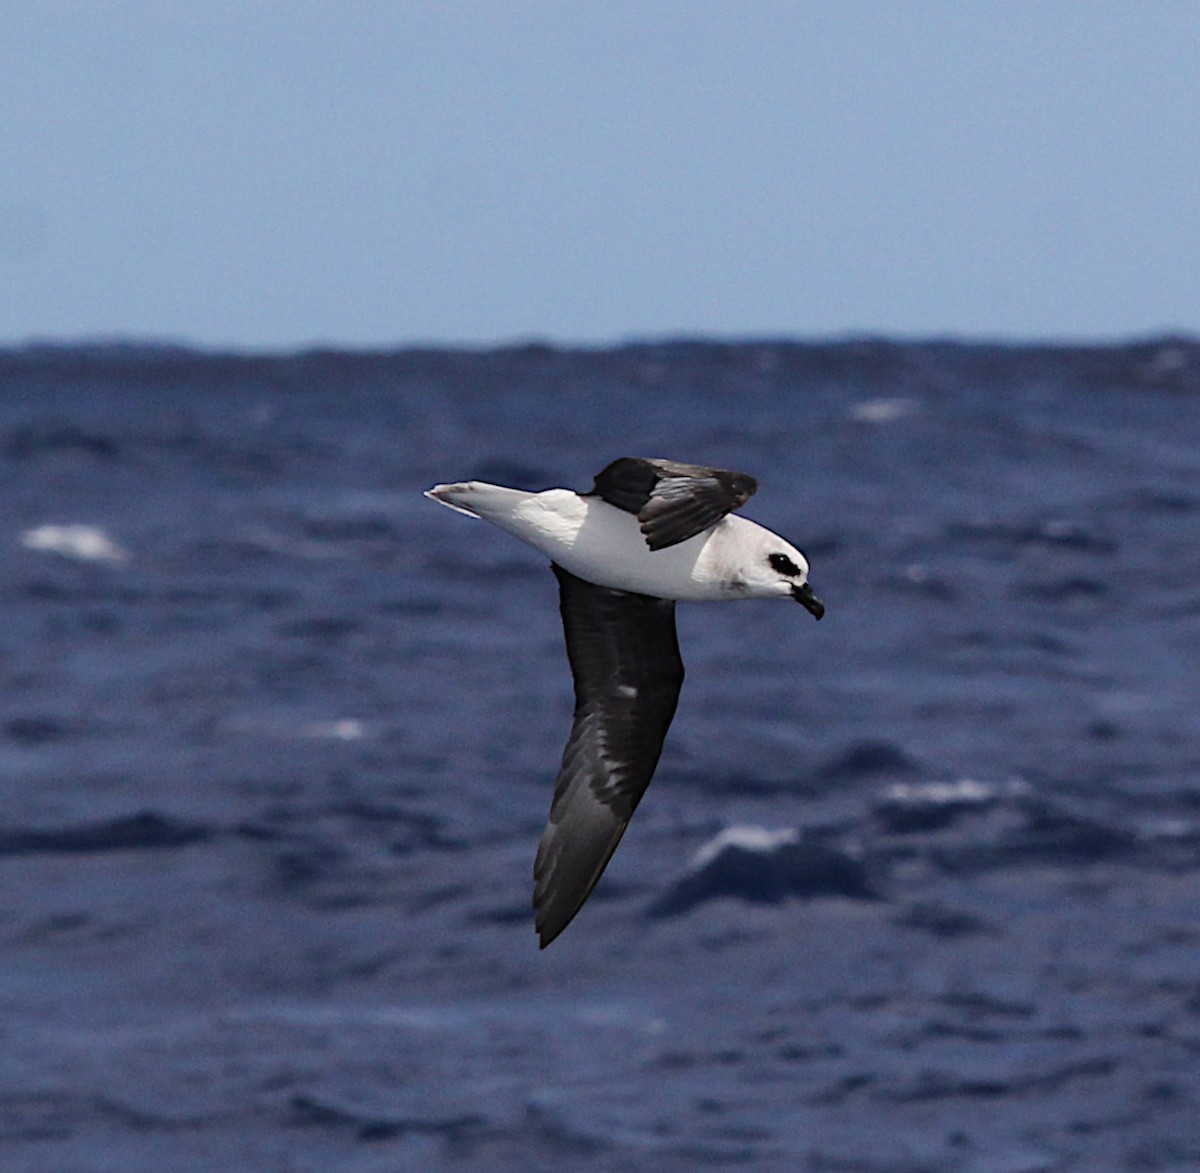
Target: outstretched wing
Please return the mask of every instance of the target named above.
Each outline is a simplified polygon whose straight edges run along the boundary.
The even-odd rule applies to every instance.
[[[651,780],[675,709],[684,676],[675,630],[674,602],[590,584],[553,564],[560,586],[561,610],[576,696],[573,725],[563,756],[548,823],[539,846],[534,869],[536,925],[542,949],[561,933],[585,902],[618,845],[628,823]]]
[[[757,489],[757,482],[747,474],[664,460],[624,457],[613,462],[597,475],[591,495],[597,495],[610,504],[637,516],[641,530],[651,550],[659,550],[696,536],[745,503]]]

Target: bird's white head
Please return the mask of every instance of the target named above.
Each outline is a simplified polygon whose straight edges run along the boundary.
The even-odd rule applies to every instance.
[[[808,583],[809,564],[804,554],[777,535],[755,525],[754,541],[747,543],[751,548],[742,550],[737,562],[737,571],[730,584],[731,592],[754,598],[790,598],[802,605],[818,620],[823,616],[825,608]]]

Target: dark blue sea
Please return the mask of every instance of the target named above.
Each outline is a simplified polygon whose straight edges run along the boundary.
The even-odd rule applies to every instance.
[[[938,342],[675,342],[583,351],[549,347],[246,356],[120,345],[0,350],[0,1167],[11,1173],[319,1173],[768,1170],[784,1173],[1184,1173],[1200,1160],[1200,342],[1165,337],[1124,346],[1030,347]],[[766,602],[678,607],[687,682],[656,778],[595,895],[560,939],[541,953],[532,929],[531,871],[573,705],[552,573],[534,550],[421,496],[435,482],[476,478],[525,488],[586,487],[619,455],[659,456],[749,472],[761,487],[743,511],[806,550],[827,617]]]

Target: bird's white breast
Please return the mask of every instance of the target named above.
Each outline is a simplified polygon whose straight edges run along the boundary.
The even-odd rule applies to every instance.
[[[477,495],[470,501],[472,510],[538,549],[574,575],[596,584],[665,598],[696,601],[726,599],[757,593],[739,576],[738,563],[757,549],[769,532],[744,518],[729,516],[701,535],[659,551],[650,551],[634,516],[595,497],[583,497],[569,490],[555,489],[510,497],[512,490],[505,490],[503,496]]]

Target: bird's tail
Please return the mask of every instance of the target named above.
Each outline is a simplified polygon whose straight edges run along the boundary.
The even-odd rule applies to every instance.
[[[533,495],[529,492],[476,481],[438,484],[426,491],[424,495],[450,508],[469,516],[494,520],[496,515],[503,516],[512,512],[518,504]]]
[[[465,503],[470,494],[471,483],[451,483],[449,484],[439,484],[426,491],[424,495],[454,510],[473,517],[479,517],[479,514]]]

